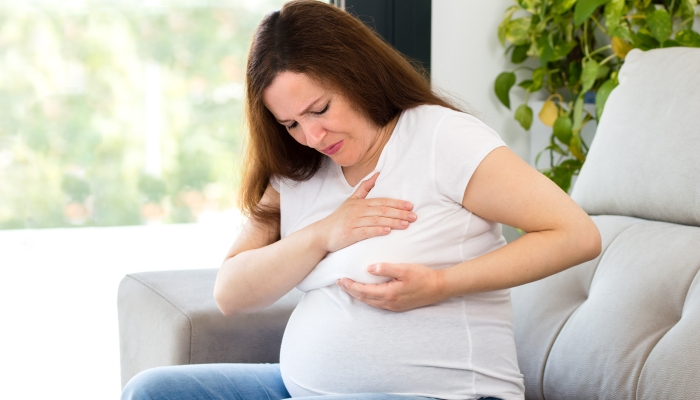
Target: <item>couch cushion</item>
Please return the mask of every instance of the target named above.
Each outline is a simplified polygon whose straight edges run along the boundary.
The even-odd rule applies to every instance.
[[[288,319],[303,293],[295,289],[269,307],[256,313],[225,317],[218,309],[213,296],[214,284],[218,270],[214,269],[148,272],[127,275],[119,286],[118,299],[122,385],[139,372],[152,367],[170,365],[233,362],[275,363],[279,361],[279,353],[282,336]]]
[[[700,228],[619,216],[598,216],[593,219],[601,230],[604,252],[596,259],[537,282],[513,289],[514,325],[519,364],[525,377],[527,399],[660,398],[700,398],[700,309],[700,245]]]
[[[619,85],[610,95],[586,161],[573,189],[572,198],[590,214],[601,215],[621,215],[700,226],[700,95],[700,48],[669,48],[648,51],[632,50],[628,55],[619,75]]]

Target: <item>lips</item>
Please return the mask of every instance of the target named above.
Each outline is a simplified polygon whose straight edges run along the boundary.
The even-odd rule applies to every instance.
[[[343,140],[342,140],[338,142],[321,150],[324,154],[328,155],[332,155],[338,152],[342,146],[343,144]]]

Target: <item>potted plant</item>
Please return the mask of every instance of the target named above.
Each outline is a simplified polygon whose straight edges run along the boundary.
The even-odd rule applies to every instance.
[[[700,47],[700,34],[692,30],[699,0],[518,0],[505,11],[505,17],[498,28],[499,39],[514,64],[522,64],[529,59],[535,60],[536,68],[524,65],[498,75],[495,82],[495,93],[504,106],[511,108],[510,91],[515,85],[525,91],[525,102],[515,107],[514,117],[524,129],[530,130],[534,112],[528,103],[531,93],[544,91],[548,96],[537,115],[545,125],[552,128],[549,145],[538,154],[538,158],[544,154],[550,157],[550,167],[541,171],[568,193],[573,175],[577,175],[586,158],[589,146],[581,138],[581,129],[587,122],[600,119],[608,96],[618,83],[617,75],[627,53],[634,48],[645,50],[663,47],[683,46]],[[590,113],[584,109],[584,102],[595,102],[595,113]]]

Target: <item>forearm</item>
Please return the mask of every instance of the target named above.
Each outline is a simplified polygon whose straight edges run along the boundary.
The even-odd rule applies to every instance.
[[[510,288],[538,280],[596,257],[600,252],[600,237],[596,227],[592,223],[582,231],[572,231],[567,234],[554,230],[527,233],[511,243],[487,254],[440,271],[444,294],[446,298],[468,294]]]
[[[292,234],[276,242],[261,248],[245,251],[225,260],[220,269],[217,277],[214,294],[218,306],[225,315],[253,312],[269,306],[297,285],[327,254],[322,243],[322,239],[313,225]]]

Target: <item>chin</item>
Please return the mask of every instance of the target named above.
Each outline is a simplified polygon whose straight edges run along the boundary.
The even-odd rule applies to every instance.
[[[349,167],[355,164],[356,164],[357,160],[353,159],[348,158],[350,157],[345,157],[342,155],[334,155],[332,156],[327,156],[332,159],[331,160],[337,164],[342,167]]]

